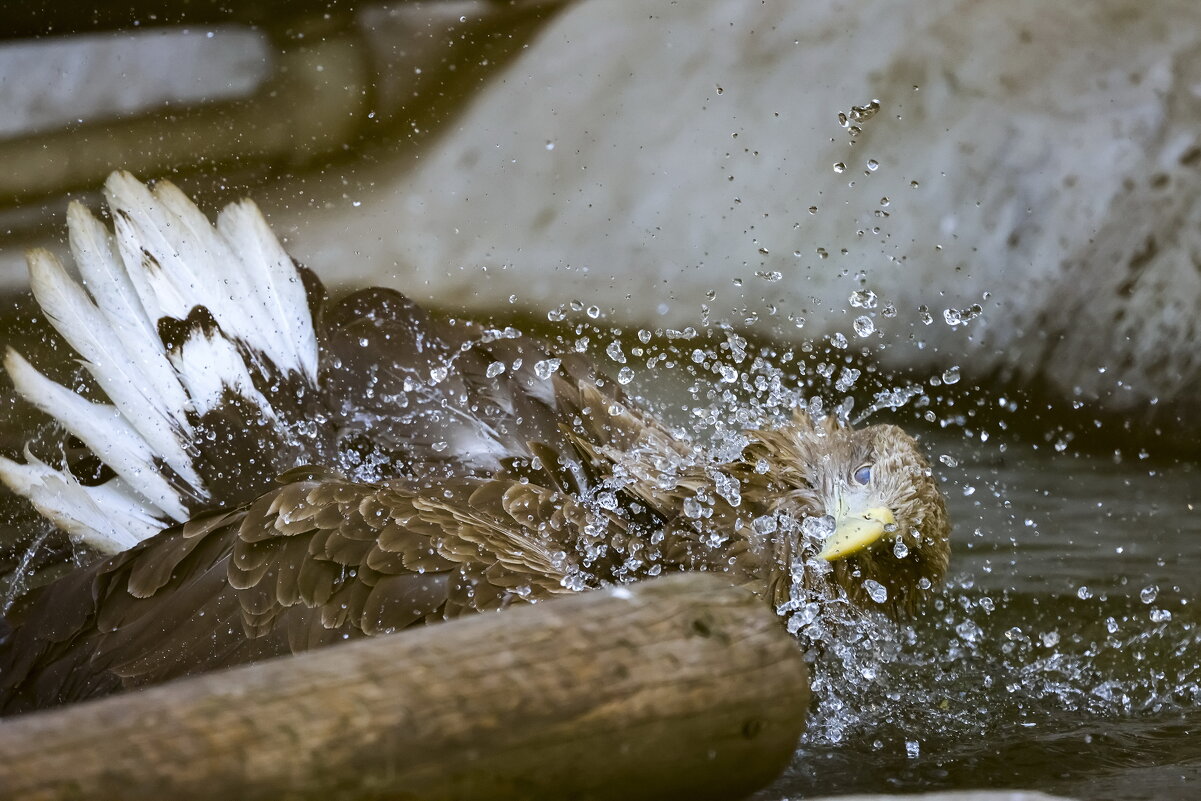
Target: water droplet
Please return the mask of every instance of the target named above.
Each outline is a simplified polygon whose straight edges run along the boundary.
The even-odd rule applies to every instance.
[[[752,528],[757,535],[764,536],[769,535],[777,531],[778,523],[774,515],[765,515],[754,519],[752,523]]]
[[[587,316],[593,319],[596,319],[600,317],[601,312],[598,306],[592,305],[587,308],[586,311]]]
[[[963,309],[946,308],[943,312],[944,321],[950,326],[955,327],[965,325],[978,317],[982,314],[982,308],[978,303]]]
[[[834,347],[840,349],[846,349],[848,346],[848,341],[844,334],[837,332],[830,337],[830,344]]]
[[[1087,600],[1093,597],[1092,592],[1087,586],[1083,585],[1078,588],[1076,596],[1082,600]]]
[[[559,368],[562,360],[555,358],[537,361],[534,366],[534,371],[538,378],[543,379],[549,379],[552,374]]]
[[[857,369],[846,367],[842,371],[838,379],[835,383],[835,387],[837,391],[845,393],[852,387],[861,375],[861,371]],[[853,398],[845,398],[844,402],[849,401],[853,403]],[[847,416],[850,410],[848,406]]]
[[[597,493],[595,499],[598,506],[603,509],[612,511],[618,509],[618,503],[616,495],[612,492],[605,491]]]
[[[874,172],[879,168],[880,164],[877,160],[873,159],[869,159],[866,163],[867,170]]]
[[[943,384],[950,385],[957,384],[960,380],[960,373],[958,365],[944,371],[941,376]]]
[[[909,548],[901,539],[897,539],[894,543],[893,550],[894,556],[899,559],[904,559],[909,553]]]
[[[1157,623],[1169,622],[1172,618],[1172,614],[1170,611],[1161,609],[1152,609],[1149,616],[1151,621]]]
[[[618,384],[626,385],[632,382],[635,377],[635,373],[629,366],[620,368],[617,377]]]
[[[877,603],[884,603],[888,597],[888,589],[875,580],[868,579],[863,582],[863,587],[871,599]]]
[[[929,311],[929,307],[923,304],[918,306],[919,319],[923,324],[928,325],[932,324],[933,318]]]
[[[802,523],[802,531],[805,537],[810,540],[816,542],[823,542],[827,537],[835,531],[835,523],[833,517],[829,515],[825,515],[820,517],[807,517]]]
[[[494,362],[489,365],[486,371],[486,376],[489,378],[493,378],[505,372],[506,366],[503,362]]]
[[[849,302],[853,307],[871,309],[875,308],[877,304],[877,295],[871,290],[865,289],[853,291],[849,297]]]
[[[956,633],[965,643],[978,643],[983,637],[983,630],[973,621],[967,620],[955,626]]]
[[[854,321],[853,326],[856,333],[859,337],[868,337],[876,330],[873,322],[869,316],[859,316]]]
[[[1148,605],[1156,601],[1158,594],[1158,587],[1155,585],[1149,585],[1141,590],[1140,594],[1140,598],[1143,603]]]
[[[846,164],[842,162],[837,162],[833,164],[833,169],[836,173],[840,174],[846,171]]]
[[[939,455],[939,461],[943,464],[949,467],[958,467],[958,461],[951,456],[946,454]]]
[[[691,519],[700,519],[703,514],[703,508],[700,502],[695,497],[685,498],[682,506],[685,516]]]
[[[448,377],[449,371],[447,367],[443,366],[431,368],[430,373],[431,383],[436,384],[440,383]]]
[[[738,507],[741,503],[741,496],[740,492],[741,486],[738,479],[724,473],[719,472],[714,475],[715,489],[718,495],[722,497],[731,507]]]
[[[615,362],[622,364],[626,363],[627,359],[622,350],[621,344],[617,341],[613,341],[606,347],[606,354]]]

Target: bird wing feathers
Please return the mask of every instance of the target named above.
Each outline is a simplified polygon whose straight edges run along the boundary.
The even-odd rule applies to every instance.
[[[69,208],[70,244],[82,281],[72,278],[54,256],[39,249],[28,256],[32,288],[49,321],[82,358],[82,363],[112,404],[96,404],[46,378],[12,351],[5,362],[19,393],[78,437],[122,479],[123,515],[158,524],[140,526],[127,537],[114,537],[110,525],[96,518],[97,492],[78,491],[47,502],[55,486],[77,486],[70,468],[0,460],[0,479],[19,495],[44,498],[38,508],[82,542],[106,554],[213,505],[244,500],[246,491],[261,491],[277,468],[293,466],[308,444],[289,448],[291,429],[311,416],[318,352],[303,272],[290,261],[253,206],[245,202],[229,209],[215,228],[177,188],[165,181],[150,190],[127,173],[113,173],[105,188],[115,227],[113,236],[79,203]]]
[[[0,656],[0,689],[5,713],[75,700],[197,672],[302,650],[338,640],[377,634],[567,592],[564,581],[574,567],[573,558],[556,545],[563,533],[578,534],[588,519],[583,508],[554,490],[511,479],[464,479],[443,484],[436,495],[409,487],[352,483],[324,471],[300,469],[284,477],[284,484],[237,509],[203,514],[136,547],[76,573],[30,597],[14,620],[19,624]]]

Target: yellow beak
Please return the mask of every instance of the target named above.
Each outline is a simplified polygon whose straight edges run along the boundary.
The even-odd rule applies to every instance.
[[[868,547],[884,536],[889,526],[895,526],[896,520],[893,511],[885,507],[875,507],[856,514],[849,514],[837,520],[835,531],[825,542],[823,549],[818,556],[828,561],[832,561],[852,555]]]

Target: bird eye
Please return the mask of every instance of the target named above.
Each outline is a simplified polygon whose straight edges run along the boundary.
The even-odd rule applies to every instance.
[[[871,465],[864,465],[856,470],[853,476],[854,481],[861,485],[867,485],[871,478]]]

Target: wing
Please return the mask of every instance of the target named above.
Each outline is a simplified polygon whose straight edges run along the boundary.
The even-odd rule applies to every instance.
[[[109,403],[96,403],[49,379],[11,350],[4,363],[17,391],[81,441],[109,471],[100,481],[80,480],[70,465],[49,465],[28,452],[24,464],[0,457],[0,480],[77,539],[104,553],[114,553],[214,505],[241,503],[265,489],[277,472],[313,460],[318,437],[310,431],[315,409],[318,348],[310,305],[324,296],[318,282],[290,260],[252,203],[231,204],[213,225],[176,187],[164,181],[149,190],[127,173],[113,173],[105,187],[115,229],[112,234],[78,202],[69,210],[70,246],[82,280],[75,280],[51,253],[37,249],[28,255],[32,290],[46,317],[81,357],[82,365]]]
[[[596,517],[561,491],[513,479],[464,479],[440,484],[435,494],[415,487],[359,484],[315,471],[297,470],[286,476],[286,483],[238,510],[209,513],[163,532],[131,550],[73,574],[35,593],[16,617],[17,626],[0,647],[0,710],[7,714],[69,702],[217,668],[308,649],[344,639],[373,635],[521,602],[530,602],[594,584],[562,542],[574,540]]]

